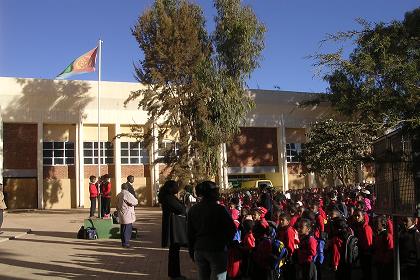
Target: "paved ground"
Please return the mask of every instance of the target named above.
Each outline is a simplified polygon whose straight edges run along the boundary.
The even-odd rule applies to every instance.
[[[0,236],[0,279],[91,279],[97,276],[101,279],[167,279],[167,249],[160,248],[161,212],[159,208],[142,208],[136,210],[137,218],[135,225],[139,230],[139,239],[131,243],[134,248],[130,249],[123,249],[120,245],[120,240],[82,240],[76,239],[77,231],[83,223],[83,219],[88,216],[88,210],[50,210],[30,212],[6,213]],[[185,249],[181,254],[181,272],[190,279],[196,279],[196,270]]]

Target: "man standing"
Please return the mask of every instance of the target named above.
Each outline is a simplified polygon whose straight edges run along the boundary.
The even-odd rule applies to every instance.
[[[137,198],[133,185],[134,181],[134,177],[133,175],[129,175],[127,178],[127,182],[123,184],[122,189],[126,189],[129,192],[136,198]]]
[[[0,229],[1,229],[3,221],[4,210],[8,208],[7,207],[4,200],[3,187],[3,186],[0,182]],[[0,233],[2,233],[1,231]]]
[[[188,225],[188,239],[190,256],[197,265],[198,269],[198,280],[211,279],[215,279],[219,280],[226,279],[227,269],[227,245],[232,242],[236,231],[235,225],[231,217],[228,213],[225,207],[218,204],[219,194],[219,188],[213,181],[204,181],[196,186],[196,191],[197,195],[202,197],[202,201],[192,206],[189,212],[187,221]]]

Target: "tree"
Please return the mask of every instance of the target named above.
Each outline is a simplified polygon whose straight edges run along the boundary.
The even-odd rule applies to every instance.
[[[300,157],[303,165],[306,169],[306,173],[315,172],[319,174],[331,176],[335,179],[339,179],[345,187],[353,177],[356,171],[356,167],[359,162],[370,158],[370,146],[372,139],[371,128],[366,126],[361,126],[357,123],[341,122],[330,119],[312,124],[308,134],[309,141],[305,145]]]
[[[371,124],[379,128],[387,129],[402,124],[413,127],[420,126],[420,7],[412,11],[406,13],[403,21],[394,21],[388,24],[382,23],[372,25],[360,19],[362,30],[356,30],[330,35],[322,42],[331,41],[344,41],[352,38],[356,45],[355,49],[351,52],[348,59],[343,58],[343,48],[336,53],[322,54],[317,54],[313,57],[317,60],[314,66],[321,67],[323,75],[323,79],[329,83],[329,90],[325,96],[339,112],[343,113],[354,121]]]
[[[208,35],[201,7],[186,0],[156,0],[153,6],[140,16],[132,32],[145,56],[135,67],[136,79],[147,87],[131,93],[126,103],[138,99],[138,107],[148,112],[149,124],[157,123],[159,128],[159,140],[167,133],[175,134],[180,150],[176,155],[172,149],[166,149],[163,161],[171,168],[170,177],[177,178],[184,184],[214,177],[219,167],[219,148],[221,143],[228,142],[237,131],[242,120],[252,106],[252,102],[246,95],[246,79],[258,65],[259,57],[264,45],[263,41],[264,27],[257,19],[249,7],[243,7],[240,0],[215,0],[217,14],[215,18],[216,29],[212,35]],[[144,139],[150,143],[152,135],[150,128],[143,136],[133,127],[131,136]]]

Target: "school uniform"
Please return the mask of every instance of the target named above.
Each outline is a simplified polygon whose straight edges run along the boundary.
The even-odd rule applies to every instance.
[[[317,270],[313,260],[317,252],[317,242],[315,238],[310,235],[300,237],[299,249],[296,251],[297,255],[298,265],[299,266],[296,270],[298,275],[297,276],[297,280],[317,280]]]
[[[95,213],[96,208],[96,204],[98,195],[98,187],[96,183],[89,183],[89,192],[91,205],[90,208],[90,217],[93,217]]]
[[[389,280],[393,279],[393,251],[394,247],[393,238],[391,234],[387,230],[383,230],[375,236],[373,244],[374,248],[373,257],[374,263],[376,264],[377,274],[378,279],[385,280],[389,279]]]
[[[355,236],[358,238],[359,254],[360,265],[362,270],[363,280],[372,280],[372,256],[373,234],[372,229],[368,223],[368,219],[365,219],[364,223],[360,224],[356,227]]]
[[[335,279],[340,280],[350,280],[351,278],[351,268],[349,264],[345,263],[346,240],[344,240],[338,236],[334,236],[331,241],[332,245],[332,266],[337,268],[335,275]]]

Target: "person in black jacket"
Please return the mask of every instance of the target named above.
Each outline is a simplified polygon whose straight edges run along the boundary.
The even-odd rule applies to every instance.
[[[180,261],[179,254],[180,248],[179,244],[175,244],[173,241],[172,230],[170,220],[172,214],[180,215],[181,214],[185,214],[185,208],[183,204],[178,199],[175,195],[179,192],[179,186],[177,182],[173,180],[169,180],[160,188],[158,198],[162,208],[162,235],[161,244],[163,248],[170,246],[169,247],[168,270],[168,276],[172,279],[187,279],[181,275],[180,268]]]
[[[226,279],[227,267],[227,245],[232,242],[236,229],[235,225],[226,208],[218,204],[217,201],[219,198],[219,188],[213,181],[204,181],[196,186],[196,195],[203,197],[200,202],[191,207],[188,213],[187,224],[188,222],[188,241],[190,256],[196,264],[198,268],[198,280],[211,279]]]
[[[133,186],[134,181],[134,177],[133,175],[129,175],[127,178],[127,182],[123,183],[121,189],[126,189],[128,191],[137,199],[137,196]]]

